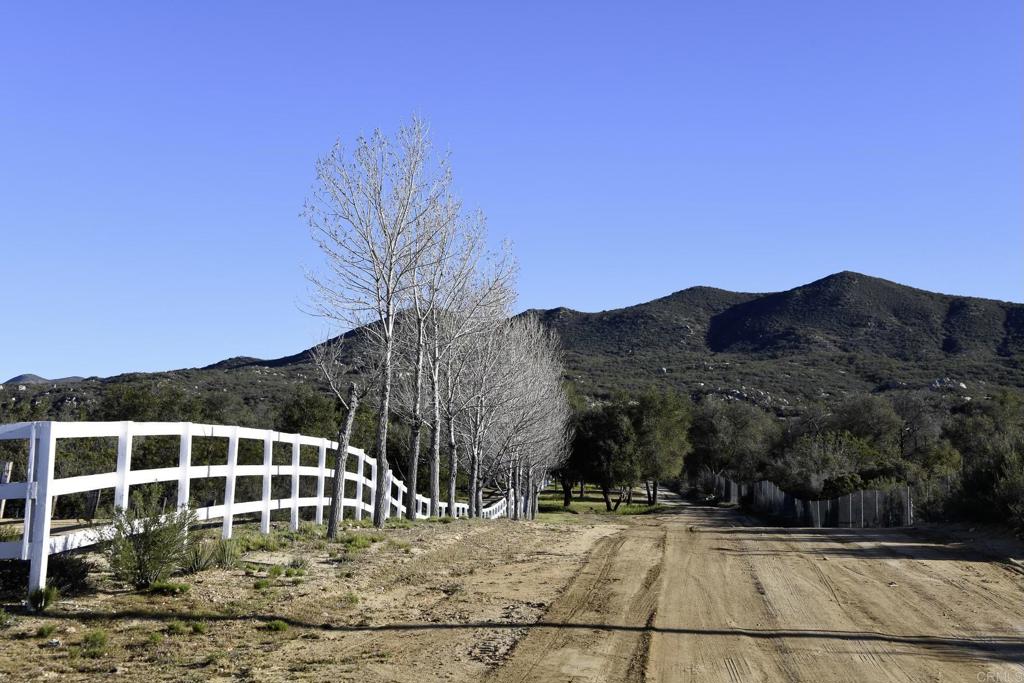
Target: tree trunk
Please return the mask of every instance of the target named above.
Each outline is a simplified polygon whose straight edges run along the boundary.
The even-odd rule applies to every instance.
[[[344,491],[344,477],[346,470],[349,444],[356,411],[358,404],[357,386],[352,382],[349,387],[347,411],[343,421],[343,425],[339,432],[338,439],[338,450],[336,454],[327,532],[327,538],[332,540],[336,538],[342,514]]]
[[[625,490],[622,488],[620,488],[618,497],[615,503],[613,508],[610,510],[617,511],[624,498]]]
[[[581,480],[580,483],[579,499],[581,500],[584,498],[585,494],[585,481]]]
[[[389,470],[387,458],[387,440],[392,373],[391,342],[389,341],[383,355],[380,403],[378,413],[378,421],[376,435],[376,445],[377,478],[375,488],[375,504],[373,514],[373,523],[376,528],[383,528],[385,521],[389,504],[389,484],[387,474]]]
[[[410,452],[408,458],[408,471],[406,481],[407,486],[406,499],[406,517],[414,521],[417,517],[417,507],[416,503],[419,456],[421,433],[423,423],[422,414],[422,394],[424,351],[424,334],[423,323],[421,319],[417,325],[417,354],[414,372],[414,393]]]
[[[645,488],[647,500],[647,505],[652,505],[653,503],[650,481],[645,479]]]
[[[511,515],[513,520],[519,520],[521,517],[521,502],[522,496],[521,473],[520,467],[518,465],[514,467],[513,471],[512,488],[516,491],[515,504]]]
[[[457,443],[455,438],[454,425],[453,421],[449,420],[449,468],[448,495],[447,499],[449,516],[455,517],[456,492],[458,465]]]
[[[525,487],[527,494],[524,500],[525,506],[523,517],[528,520],[532,519],[533,500],[533,496],[535,496],[535,488],[533,480],[533,470],[531,468],[527,470]]]
[[[627,505],[632,504],[633,486],[631,484],[626,490],[626,501]]]
[[[433,408],[431,426],[430,459],[430,472],[429,493],[430,503],[429,516],[434,517],[439,516],[440,510],[439,506],[440,500],[440,452],[441,436],[440,431],[442,427],[441,420],[439,380],[437,376],[437,369],[435,368],[432,377]]]
[[[563,507],[568,508],[571,506],[572,498],[572,482],[567,478],[563,477],[561,481],[563,489]]]
[[[658,495],[659,485],[657,479],[653,483],[653,499],[652,504],[657,506],[658,502]]]
[[[470,455],[469,499],[469,517],[478,517],[477,494],[477,489],[478,483],[477,479],[479,467],[477,449],[475,446],[471,448]]]
[[[603,497],[606,507],[606,511],[612,512],[613,508],[610,496],[610,490],[608,486],[603,483],[601,487]]]

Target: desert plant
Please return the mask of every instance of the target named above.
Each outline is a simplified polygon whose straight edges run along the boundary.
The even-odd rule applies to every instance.
[[[268,579],[260,579],[254,582],[254,588],[257,590],[262,590],[266,589],[270,587],[271,583]]]
[[[87,657],[96,658],[104,656],[109,640],[108,634],[103,629],[96,629],[86,633],[82,642],[82,654]]]
[[[217,566],[224,569],[228,569],[236,567],[241,560],[242,552],[241,546],[235,541],[231,539],[220,539],[215,542],[213,551],[214,563]]]
[[[36,611],[43,611],[59,599],[60,595],[59,589],[54,586],[50,585],[32,591],[29,596],[29,605]]]
[[[185,623],[179,620],[174,620],[167,624],[167,632],[171,635],[183,635],[188,632],[189,629]]]
[[[190,624],[190,628],[192,633],[197,635],[201,635],[206,633],[208,629],[207,623],[204,621],[192,621]]]
[[[52,624],[44,624],[38,628],[36,632],[36,636],[40,638],[50,638],[56,631],[56,625]]]
[[[182,566],[188,544],[188,527],[195,523],[195,514],[185,507],[166,514],[161,514],[158,499],[154,492],[147,494],[137,490],[132,497],[132,503],[126,510],[116,509],[111,524],[102,534],[102,547],[115,577],[138,588],[145,588],[156,582],[165,580],[177,569]]]
[[[288,630],[289,627],[287,623],[279,619],[265,623],[265,630],[276,632],[282,632]]]
[[[206,542],[194,541],[189,543],[185,551],[181,569],[184,574],[194,574],[208,569],[215,565],[215,549],[213,544]]]

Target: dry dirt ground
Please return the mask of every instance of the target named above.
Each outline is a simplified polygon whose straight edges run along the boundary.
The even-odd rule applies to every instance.
[[[1024,574],[965,543],[945,543],[918,532],[875,530],[813,530],[764,527],[732,510],[684,506],[653,515],[626,517],[585,514],[536,523],[462,521],[389,529],[368,549],[340,563],[328,559],[339,547],[315,537],[300,537],[274,552],[249,552],[250,570],[211,570],[183,579],[192,589],[177,597],[146,596],[100,582],[99,591],[64,600],[43,617],[22,614],[0,634],[0,680],[84,680],[113,671],[122,680],[556,681],[1024,681]],[[256,589],[264,568],[306,555],[311,561],[304,577],[272,579],[270,589]],[[85,656],[84,634],[98,628],[110,636],[98,657]],[[288,628],[274,632],[265,626],[277,618]],[[45,624],[56,628],[47,638],[36,634]]]
[[[504,665],[490,674],[493,681],[924,681],[1024,681],[1024,576],[1013,566],[959,544],[936,542],[918,533],[889,530],[824,530],[765,528],[731,510],[683,506],[669,513],[645,518],[598,542],[582,571]]]

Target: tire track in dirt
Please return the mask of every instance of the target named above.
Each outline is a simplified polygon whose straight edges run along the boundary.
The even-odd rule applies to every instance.
[[[641,528],[637,525],[604,540],[595,547],[583,568],[540,621],[515,648],[506,662],[486,680],[504,682],[565,681],[568,673],[571,680],[643,682],[651,634],[644,630],[652,625],[657,607],[664,547],[664,530],[657,527]],[[615,628],[623,625],[632,627],[628,630]]]

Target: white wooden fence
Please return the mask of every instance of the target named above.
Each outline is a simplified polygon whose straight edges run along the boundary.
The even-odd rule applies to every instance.
[[[49,555],[98,543],[102,529],[94,527],[51,536],[52,501],[56,496],[114,488],[114,505],[123,509],[128,505],[130,486],[177,480],[177,505],[188,506],[190,485],[193,479],[225,478],[224,503],[194,510],[199,521],[223,519],[222,536],[231,539],[234,516],[260,512],[262,533],[269,533],[271,511],[289,509],[291,529],[298,529],[300,507],[315,507],[315,521],[322,524],[325,506],[331,505],[327,481],[333,478],[333,468],[327,464],[327,451],[337,449],[337,443],[328,439],[244,427],[183,423],[131,422],[69,422],[47,421],[0,425],[0,440],[23,440],[28,441],[27,480],[0,484],[0,500],[24,499],[24,530],[20,541],[0,542],[0,559],[30,560],[29,590],[45,586]],[[55,479],[58,438],[117,438],[116,471]],[[355,498],[343,498],[343,509],[350,508],[357,520],[374,509],[378,471],[376,461],[359,449],[350,447],[345,481],[355,482]],[[175,436],[181,438],[177,467],[132,470],[132,437]],[[198,437],[217,437],[227,439],[227,463],[223,465],[196,465],[192,463],[192,439]],[[406,485],[389,472],[387,516],[405,514]],[[235,502],[235,489],[237,477],[262,476],[262,495],[259,500]],[[263,443],[263,463],[258,465],[238,465],[239,441],[251,440]],[[289,475],[291,482],[290,497],[271,500],[271,477]],[[273,465],[273,447],[275,443],[291,445],[291,464]],[[487,519],[507,516],[508,500],[503,498],[480,512]],[[318,465],[301,466],[301,446],[317,447]],[[316,477],[316,495],[300,497],[300,477]],[[429,499],[416,494],[417,518],[429,517]],[[462,517],[468,515],[468,504],[456,502],[453,516]],[[440,503],[440,514],[447,515],[447,503]]]

